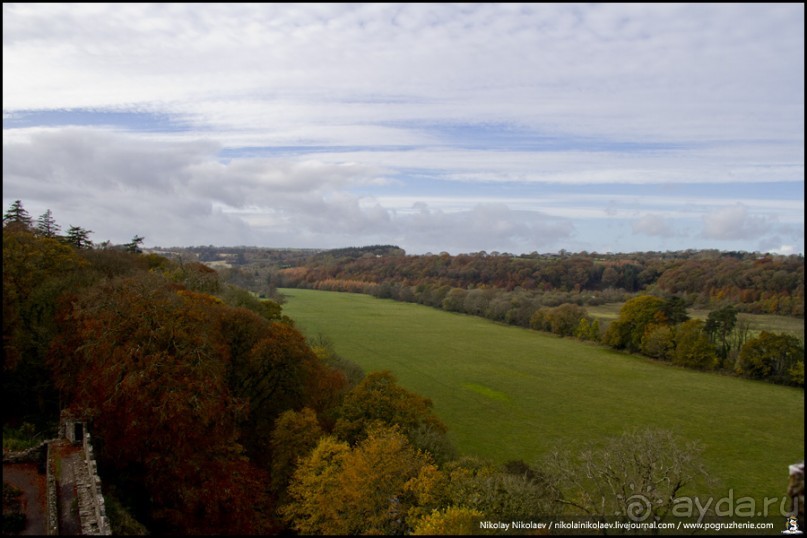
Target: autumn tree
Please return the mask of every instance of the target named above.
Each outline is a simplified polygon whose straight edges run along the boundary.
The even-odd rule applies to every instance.
[[[541,517],[550,518],[558,514],[561,507],[556,501],[559,495],[554,483],[545,473],[520,461],[511,461],[501,467],[475,457],[464,457],[445,464],[441,469],[431,466],[423,467],[417,477],[410,481],[406,487],[416,500],[410,508],[408,519],[411,527],[422,532],[434,524],[448,523],[444,517],[453,512],[456,518],[451,518],[454,524],[460,524],[461,530],[468,521],[466,517],[473,513],[485,517],[516,519]]]
[[[218,294],[221,290],[221,283],[218,273],[213,269],[201,263],[195,262],[186,263],[181,261],[176,267],[172,267],[170,271],[165,274],[170,279],[181,284],[188,289],[208,294]]]
[[[578,325],[574,332],[574,336],[582,340],[599,341],[600,337],[600,329],[599,320],[588,318],[590,317],[584,317],[579,320]]]
[[[242,416],[240,424],[242,439],[252,460],[269,470],[272,464],[272,452],[268,449],[273,432],[277,427],[276,420],[286,410],[308,407],[317,413],[331,416],[330,408],[338,405],[346,382],[344,375],[336,371],[317,357],[301,334],[288,324],[273,322],[246,308],[226,308],[222,305],[218,315],[218,322],[227,351],[230,365],[227,374],[228,385],[235,396],[249,402],[249,411]]]
[[[641,341],[641,352],[648,356],[669,361],[675,348],[675,328],[665,324],[649,324],[646,328]]]
[[[338,412],[339,417],[334,428],[334,434],[350,443],[354,443],[364,438],[369,430],[379,424],[389,426],[397,425],[410,440],[418,443],[418,448],[431,448],[439,459],[443,451],[450,450],[450,446],[445,440],[446,426],[433,414],[431,401],[399,386],[390,371],[368,373],[363,381],[345,395],[344,401]]]
[[[294,530],[302,534],[404,534],[407,530],[406,515],[413,500],[406,492],[406,484],[417,476],[422,468],[431,464],[430,456],[412,447],[407,438],[397,428],[377,427],[370,430],[365,438],[352,449],[348,443],[329,436],[323,437],[310,455],[302,460],[294,473],[288,491],[291,501],[281,509],[281,514]]]
[[[271,435],[270,447],[272,456],[271,471],[272,489],[277,492],[281,492],[285,490],[299,460],[306,457],[313,450],[324,433],[317,419],[316,413],[309,408],[304,408],[300,411],[287,410],[278,417]]]
[[[641,341],[648,325],[652,323],[667,323],[663,310],[665,303],[663,299],[648,295],[642,295],[629,300],[621,307],[619,318],[611,323],[606,332],[604,339],[607,344],[618,349],[626,349],[631,352],[635,352],[641,350]]]
[[[588,318],[586,309],[577,305],[567,303],[554,308],[550,316],[550,325],[552,333],[562,336],[572,336],[576,330],[580,325],[581,320]]]
[[[317,410],[316,402],[330,394],[328,390],[339,391],[341,387],[322,387],[320,392],[313,390],[310,385],[316,382],[323,369],[301,334],[291,326],[283,323],[273,323],[239,308],[240,312],[224,314],[224,324],[236,332],[231,336],[225,336],[231,355],[231,365],[228,374],[228,385],[234,396],[249,403],[248,412],[242,417],[242,437],[250,454],[259,464],[268,467],[269,461],[266,449],[278,416],[285,410],[301,408],[307,404]],[[233,326],[237,324],[243,325],[237,329]]]
[[[224,285],[219,295],[225,303],[231,306],[246,308],[260,315],[268,320],[279,320],[283,319],[281,305],[274,301],[266,299],[259,299],[245,289],[231,285]],[[286,316],[285,320],[290,320]]]
[[[530,328],[541,331],[551,331],[551,323],[550,319],[551,313],[551,308],[547,307],[540,307],[532,315],[530,319]]]
[[[152,258],[137,255],[118,249],[79,249],[78,254],[88,262],[90,270],[99,277],[112,278],[119,276],[130,275],[137,272],[148,271],[156,266],[173,264],[168,260],[160,257]]]
[[[479,535],[478,522],[484,518],[484,514],[478,510],[465,507],[450,506],[444,509],[436,509],[432,512],[413,522],[413,535],[425,535],[429,536],[444,535]]]
[[[456,288],[452,288],[447,293],[442,303],[442,308],[445,310],[455,312],[464,312],[464,303],[468,293],[467,290]]]
[[[790,378],[791,383],[796,386],[804,386],[804,361],[802,360],[797,362],[788,369],[788,374]]]
[[[94,416],[94,432],[103,449],[99,453],[102,463],[121,481],[145,489],[150,500],[151,517],[161,530],[172,532],[264,532],[271,524],[254,517],[257,503],[266,514],[268,498],[260,494],[269,480],[244,457],[238,425],[248,409],[248,401],[233,394],[228,383],[227,345],[218,329],[219,308],[226,308],[211,297],[178,288],[155,273],[144,273],[130,277],[117,277],[85,291],[64,306],[59,318],[63,329],[51,349],[49,364],[65,400]]]
[[[689,368],[708,370],[718,368],[720,361],[715,349],[704,330],[704,324],[703,320],[692,319],[678,325],[675,329],[675,347],[671,354],[673,364]]]
[[[343,373],[350,389],[359,384],[365,377],[365,372],[358,364],[336,353],[333,343],[329,338],[321,334],[309,338],[309,344],[319,359],[329,366]]]
[[[560,336],[577,336],[583,339],[598,339],[599,325],[592,331],[592,321],[585,308],[574,304],[567,303],[554,307],[543,307],[536,310],[530,320],[530,327],[534,329],[551,332]]]
[[[331,436],[326,436],[321,439],[310,455],[302,460],[294,472],[288,492],[292,500],[280,508],[280,514],[290,527],[302,534],[347,534],[347,522],[341,519],[340,505],[332,501],[333,497],[339,494],[341,475],[345,457],[350,453],[350,445]]]
[[[784,334],[778,334],[762,331],[758,336],[745,343],[739,355],[736,372],[740,375],[755,379],[766,379],[778,383],[799,385],[803,383],[804,346],[795,336]]]
[[[4,418],[21,418],[38,424],[53,417],[58,411],[58,399],[45,361],[46,353],[57,330],[55,315],[59,296],[82,286],[89,276],[85,270],[87,263],[72,249],[51,238],[38,236],[22,226],[5,226],[3,230],[3,394],[12,405],[3,406]]]

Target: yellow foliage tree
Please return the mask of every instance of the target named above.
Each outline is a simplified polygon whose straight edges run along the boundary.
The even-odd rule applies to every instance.
[[[271,465],[272,477],[272,486],[275,491],[282,491],[286,486],[297,464],[298,460],[306,456],[317,444],[323,433],[314,411],[309,408],[304,408],[300,411],[288,410],[282,413],[276,420],[270,443],[272,455]]]
[[[483,518],[482,512],[471,508],[451,506],[443,510],[436,510],[415,522],[414,529],[412,534],[417,535],[472,535],[479,534],[478,525],[478,521]]]
[[[288,490],[291,501],[281,509],[281,514],[292,528],[302,534],[403,534],[408,528],[406,516],[413,499],[407,492],[406,484],[419,475],[422,468],[432,463],[429,455],[414,449],[398,428],[381,427],[369,430],[367,438],[354,448],[329,436],[323,437],[310,455],[301,461],[294,474]]]

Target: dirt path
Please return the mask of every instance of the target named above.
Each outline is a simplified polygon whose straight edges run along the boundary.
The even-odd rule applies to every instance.
[[[81,445],[73,445],[65,441],[60,441],[52,445],[54,459],[57,461],[56,468],[57,491],[60,535],[81,535],[81,528],[78,512],[77,478],[76,467],[81,464]]]

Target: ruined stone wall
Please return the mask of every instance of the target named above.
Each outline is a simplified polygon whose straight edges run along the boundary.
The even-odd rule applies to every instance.
[[[54,467],[50,452],[51,446],[58,439],[50,439],[44,441],[38,445],[22,451],[7,452],[3,454],[3,463],[15,464],[24,463],[33,463],[39,466],[44,466],[46,475],[46,486],[45,527],[47,535],[59,535],[58,520],[58,510],[56,478]]]
[[[4,452],[3,457],[3,463],[34,463],[41,464],[46,456],[47,445],[53,440],[46,440],[38,445],[22,451]]]
[[[97,473],[97,467],[90,438],[90,434],[85,432],[83,442],[83,463],[81,471],[77,479],[77,484],[79,512],[83,535],[111,535],[111,527],[105,511],[105,503],[101,488],[101,480]]]
[[[58,499],[57,494],[56,471],[54,462],[51,456],[51,443],[47,442],[46,473],[46,531],[48,536],[59,535],[58,508]]]

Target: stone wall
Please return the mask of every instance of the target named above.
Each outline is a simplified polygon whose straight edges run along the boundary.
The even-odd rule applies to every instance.
[[[79,519],[81,526],[81,535],[111,535],[111,527],[105,509],[105,501],[102,493],[101,480],[98,474],[94,453],[85,418],[77,417],[65,411],[61,415],[60,433],[61,438],[46,440],[36,446],[23,451],[3,453],[3,463],[35,463],[40,466],[44,466],[46,477],[46,527],[48,535],[59,535],[58,488],[55,460],[51,450],[52,445],[70,441],[74,447],[81,442],[81,457],[76,460],[71,470],[75,482],[78,499]],[[81,439],[76,437],[78,431],[84,432]],[[80,428],[76,428],[76,424],[80,424]]]
[[[77,481],[79,504],[79,512],[82,528],[82,534],[87,535],[111,535],[111,530],[110,524],[105,512],[105,503],[101,487],[101,480],[97,473],[97,467],[90,438],[90,434],[85,432],[83,442],[83,463],[84,471]]]
[[[56,473],[54,462],[51,456],[51,443],[47,442],[46,473],[46,525],[47,535],[51,536],[55,535],[59,535],[58,508]]]
[[[45,467],[46,481],[45,527],[47,535],[59,535],[58,520],[56,476],[54,467],[50,452],[51,446],[58,439],[51,439],[44,441],[38,445],[22,451],[4,452],[3,457],[3,463],[7,464],[34,463],[41,468]]]
[[[46,440],[38,445],[22,451],[4,452],[3,457],[3,463],[36,463],[40,465],[45,461],[47,446],[53,440]]]

